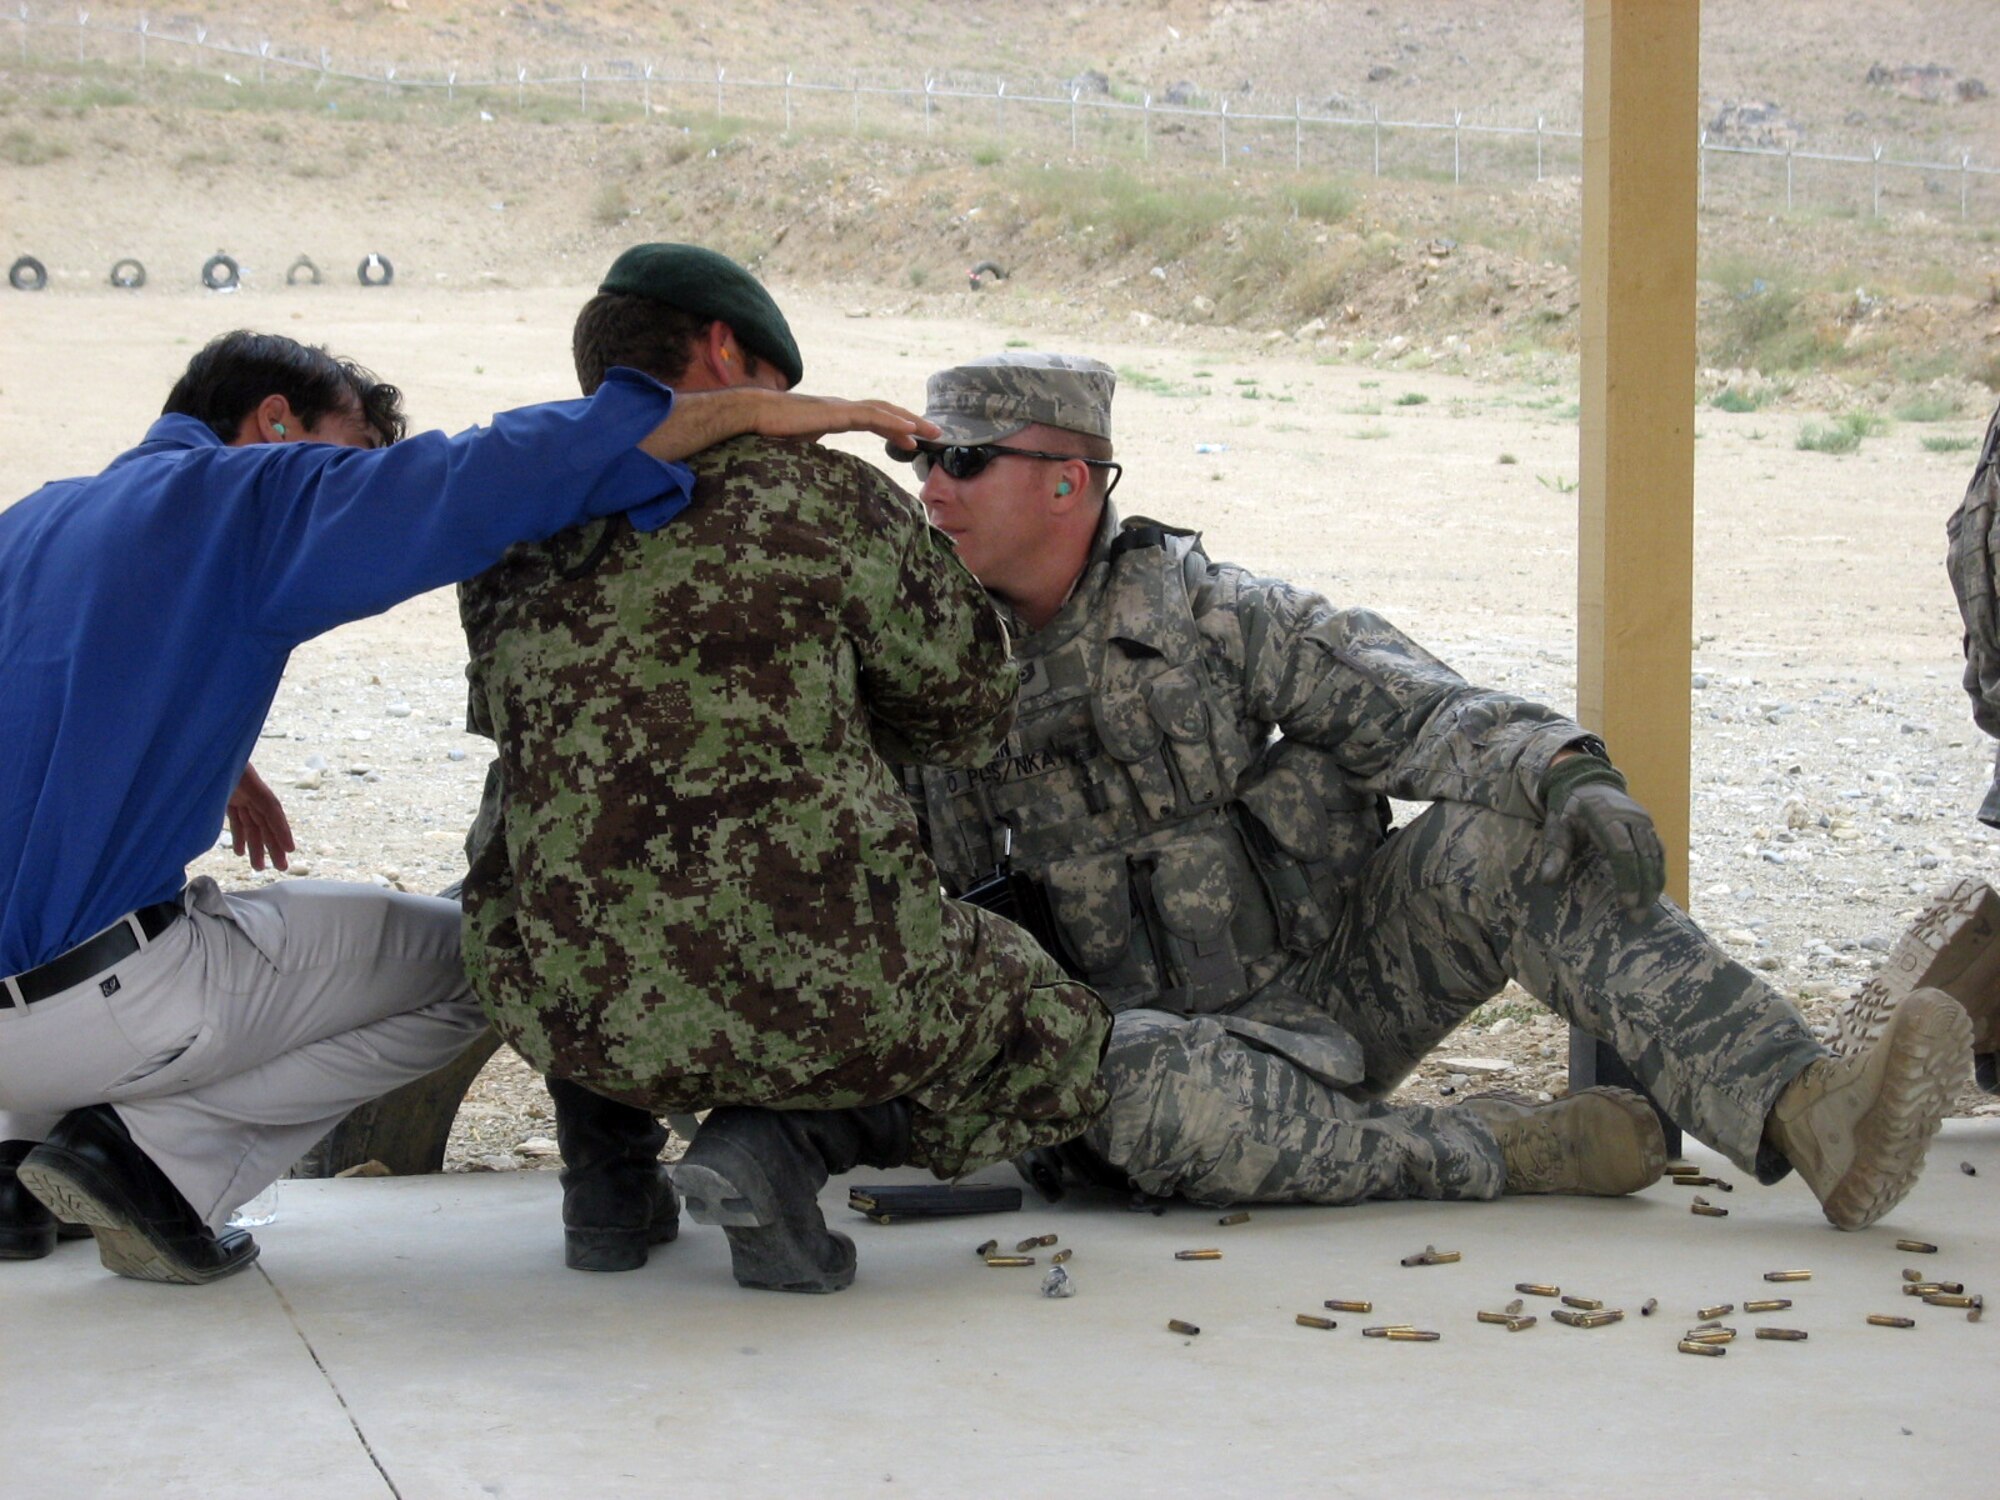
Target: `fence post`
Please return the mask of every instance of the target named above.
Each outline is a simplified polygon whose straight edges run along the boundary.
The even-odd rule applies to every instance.
[[[1229,101],[1225,96],[1221,101],[1219,113],[1221,161],[1223,166],[1227,167],[1229,162],[1228,149],[1228,123]]]
[[[517,111],[524,108],[524,97],[525,81],[527,74],[527,68],[523,65],[517,65]]]
[[[1884,148],[1877,142],[1872,147],[1871,184],[1872,202],[1871,217],[1880,217],[1879,197],[1880,193],[1880,164]]]
[[[722,118],[724,105],[724,84],[725,68],[718,65],[716,75],[716,114],[718,118]]]
[[[322,46],[319,50],[320,78],[316,81],[314,92],[317,93],[323,90],[328,80],[330,65],[330,50]]]
[[[1150,161],[1150,107],[1151,97],[1149,92],[1143,95],[1142,110],[1142,159]]]
[[[790,135],[793,125],[792,88],[794,74],[792,70],[788,69],[785,77],[784,90],[785,132]]]
[[[1294,115],[1295,131],[1295,171],[1302,170],[1302,100],[1295,95],[1295,111]]]
[[[259,44],[259,59],[258,80],[261,89],[266,83],[266,66],[271,44],[266,40],[261,40]]]
[[[396,69],[394,65],[386,65],[385,70],[385,96],[393,96],[394,91],[393,85]]]
[[[24,3],[19,6],[19,14],[21,27],[20,36],[20,46],[21,60],[25,64],[28,57],[29,7]]]
[[[579,76],[579,112],[580,116],[587,113],[587,98],[588,64],[581,64]]]
[[[1370,104],[1373,126],[1373,175],[1379,178],[1381,174],[1381,127],[1378,105]]]
[[[932,129],[933,96],[935,85],[935,79],[927,76],[924,81],[924,118],[926,139],[930,137]]]
[[[1453,150],[1454,184],[1458,185],[1461,180],[1461,127],[1463,112],[1454,109],[1453,120]]]
[[[1961,221],[1965,220],[1968,215],[1969,171],[1970,150],[1961,150]]]
[[[1006,83],[1003,79],[999,84],[996,96],[996,132],[1003,147],[1005,142],[1005,127],[1004,104],[1006,92]]]
[[[80,65],[84,60],[84,39],[88,21],[89,13],[79,8],[76,13],[77,17],[76,52],[76,60]]]
[[[858,137],[860,133],[860,113],[861,89],[858,74],[853,76],[852,91],[852,130],[854,135]]]
[[[1544,141],[1543,137],[1544,125],[1544,117],[1538,113],[1535,128],[1536,169],[1536,182],[1542,182],[1544,175]]]
[[[1070,116],[1072,156],[1078,153],[1078,101],[1080,94],[1080,85],[1072,83],[1070,98]]]
[[[1706,199],[1706,181],[1707,131],[1704,127],[1700,132],[1698,139],[1698,207],[1705,207]]]
[[[455,61],[448,70],[447,77],[447,95],[448,103],[455,103],[455,86],[457,67]]]
[[[1792,210],[1794,205],[1794,150],[1789,144],[1785,153],[1785,201],[1788,212]]]
[[[651,97],[651,85],[655,70],[654,65],[649,63],[644,66],[642,89],[642,103],[643,117],[649,120],[653,112]]]

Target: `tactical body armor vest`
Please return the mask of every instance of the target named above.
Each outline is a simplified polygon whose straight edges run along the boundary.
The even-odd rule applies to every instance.
[[[1352,788],[1328,755],[1237,717],[1230,697],[1211,681],[1195,611],[1209,568],[1196,535],[1135,517],[1115,537],[1098,603],[1067,638],[1025,658],[1017,722],[1006,749],[988,765],[968,771],[917,772],[935,859],[951,891],[963,891],[1004,863],[1043,886],[1066,967],[1095,986],[1114,1012],[1144,1005],[1186,1013],[1232,1009],[1334,933],[1343,894],[1389,825],[1387,802]]]

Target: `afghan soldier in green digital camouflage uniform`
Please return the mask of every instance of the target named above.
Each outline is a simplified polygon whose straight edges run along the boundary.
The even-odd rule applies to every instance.
[[[474,707],[496,738],[503,812],[471,867],[465,888],[467,969],[498,1028],[532,1065],[647,1114],[715,1108],[672,1176],[697,1220],[726,1225],[738,1282],[770,1289],[832,1291],[852,1281],[853,1246],[826,1228],[814,1198],[829,1173],[913,1161],[947,1177],[1075,1136],[1103,1107],[1096,1069],[1110,1025],[1106,1009],[1020,930],[977,908],[946,901],[886,754],[944,767],[988,760],[1010,724],[1016,682],[1003,629],[979,589],[911,499],[865,462],[810,444],[740,437],[691,459],[698,478],[689,509],[660,536],[596,523],[514,551],[461,591]],[[614,365],[631,365],[686,392],[749,383],[789,388],[802,372],[789,327],[760,284],[727,258],[688,245],[644,245],[624,253],[577,321],[574,352],[586,392]],[[654,1210],[650,1153],[643,1153],[629,1226]]]
[[[1543,1106],[1497,1096],[1440,1108],[1383,1103],[1419,1060],[1510,978],[1617,1051],[1673,1118],[1766,1182],[1797,1166],[1837,1226],[1870,1224],[1906,1193],[1967,1062],[1965,1015],[1935,990],[1906,999],[1867,1054],[1834,1062],[1785,999],[1714,946],[1662,893],[1666,863],[1655,831],[1594,736],[1543,706],[1469,685],[1379,616],[1208,559],[1196,534],[1112,510],[1111,370],[1093,360],[1023,353],[976,361],[931,377],[927,413],[942,434],[914,455],[926,509],[1011,620],[1022,673],[1020,712],[1000,754],[973,771],[928,767],[907,775],[948,887],[961,892],[1003,864],[1045,911],[1048,942],[1119,1013],[1104,1068],[1112,1105],[1061,1160],[1070,1169],[1204,1202],[1344,1202],[1374,1197],[1489,1198],[1503,1192],[1630,1193],[1657,1179],[1665,1153],[1659,1124],[1636,1094],[1596,1088]],[[1388,797],[1431,804],[1404,827],[1391,829]]]

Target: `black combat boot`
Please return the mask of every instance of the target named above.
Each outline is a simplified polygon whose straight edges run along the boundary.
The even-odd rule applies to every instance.
[[[668,1133],[648,1111],[603,1097],[572,1081],[551,1076],[546,1080],[554,1106],[556,1134],[564,1165],[561,1174],[566,1267],[582,1271],[615,1272],[634,1270],[646,1264],[649,1246],[672,1241],[678,1233],[678,1202],[665,1166],[658,1159]]]
[[[723,1225],[730,1245],[734,1277],[742,1287],[812,1293],[835,1292],[852,1284],[856,1255],[850,1238],[827,1227],[816,1196],[829,1177],[862,1165],[889,1167],[906,1163],[910,1148],[910,1106],[902,1099],[850,1110],[784,1111],[747,1107],[721,1108],[710,1114],[672,1175],[696,1222]]]

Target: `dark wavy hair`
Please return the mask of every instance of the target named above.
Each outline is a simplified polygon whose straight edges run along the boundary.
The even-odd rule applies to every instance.
[[[334,356],[322,347],[305,345],[286,336],[236,330],[217,337],[196,354],[167,397],[161,413],[194,416],[226,443],[234,441],[244,419],[269,395],[283,395],[303,424],[310,429],[329,413],[356,408],[381,447],[399,441],[408,430],[400,391],[354,361]]]

